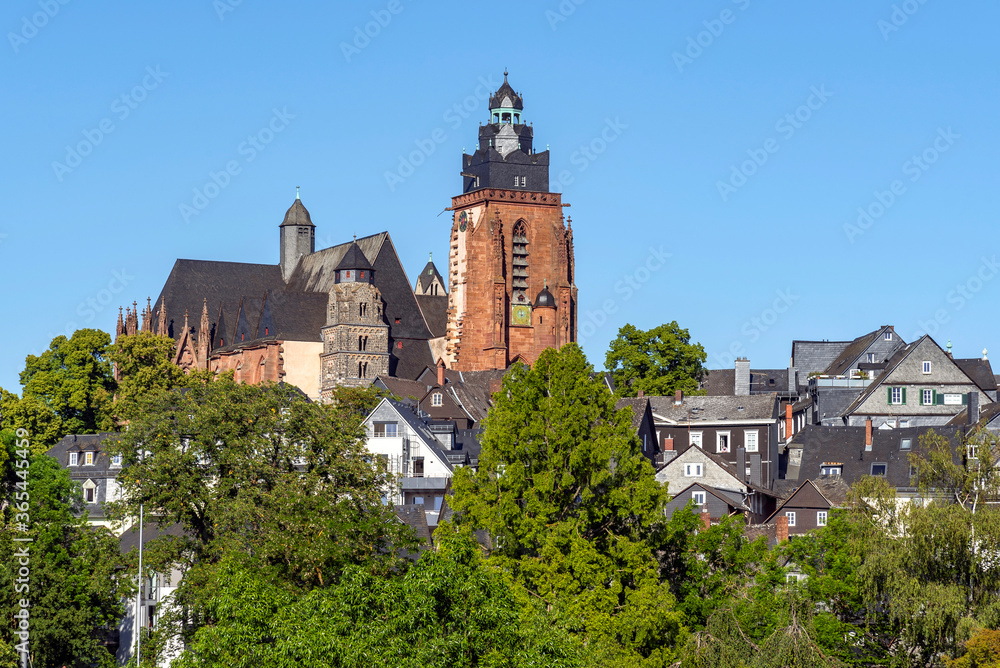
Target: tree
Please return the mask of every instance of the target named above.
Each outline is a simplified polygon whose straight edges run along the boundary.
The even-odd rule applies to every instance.
[[[580,666],[581,645],[546,621],[545,613],[525,605],[508,579],[485,563],[469,534],[452,534],[441,539],[439,551],[428,551],[403,574],[378,575],[360,566],[349,566],[338,583],[296,595],[239,557],[228,557],[222,564],[216,596],[210,601],[210,613],[217,623],[199,629],[177,668],[241,667],[318,668],[330,666],[430,668],[460,666],[552,666]]]
[[[387,572],[399,565],[398,549],[414,547],[407,530],[381,501],[389,476],[374,464],[364,447],[359,420],[333,406],[311,403],[292,387],[278,384],[245,385],[224,377],[213,382],[199,383],[182,390],[160,390],[140,395],[129,429],[109,442],[109,452],[122,455],[121,499],[108,508],[118,519],[137,518],[140,504],[162,525],[181,524],[186,534],[159,538],[149,543],[149,567],[162,572],[170,564],[179,564],[186,574],[177,593],[177,602],[197,614],[208,612],[219,561],[226,553],[250,553],[288,586],[302,591],[336,582],[349,564],[365,564],[374,571]]]
[[[612,341],[606,356],[605,366],[613,376],[616,388],[620,396],[635,397],[641,389],[646,395],[664,396],[673,394],[677,389],[689,394],[699,394],[699,384],[705,372],[704,364],[707,358],[704,348],[698,343],[690,344],[690,333],[673,321],[645,331],[628,324],[620,328],[617,338]]]
[[[12,438],[15,430],[23,429],[32,435],[31,446],[32,452],[39,454],[43,453],[63,436],[61,421],[53,410],[41,399],[31,396],[21,399],[17,395],[0,388],[0,431],[8,431]]]
[[[95,433],[112,429],[111,404],[115,385],[108,356],[111,336],[99,330],[83,329],[75,331],[69,339],[60,335],[53,339],[49,349],[40,356],[27,355],[25,369],[19,376],[23,387],[22,402],[36,400],[51,410],[55,417],[57,435],[50,445],[66,434]],[[27,404],[25,414],[38,416],[42,411]],[[36,439],[43,435],[38,432],[32,432]]]
[[[14,471],[26,471],[14,463],[22,461],[27,439],[23,430],[16,440],[8,438],[5,446],[10,449],[4,470],[3,491],[5,503],[2,511],[5,529],[0,535],[0,614],[8,621],[0,636],[0,644],[14,645],[12,620],[22,598],[30,602],[30,644],[33,666],[67,666],[71,668],[113,664],[113,658],[102,645],[99,634],[102,628],[116,626],[123,612],[120,600],[131,592],[129,583],[121,578],[119,569],[123,566],[116,538],[105,529],[88,526],[85,514],[75,515],[83,508],[80,490],[56,461],[44,455],[30,455],[26,476],[27,490],[18,485],[26,481]],[[30,573],[27,591],[19,591],[14,588],[22,559],[16,555],[27,546],[27,560]],[[28,521],[25,528],[18,504],[23,503],[26,495]],[[30,538],[32,542],[16,542],[13,538]]]
[[[148,393],[189,386],[199,381],[204,382],[213,377],[207,370],[188,375],[174,362],[175,342],[170,336],[161,336],[141,330],[134,335],[120,337],[110,349],[109,358],[117,370],[119,381],[116,392],[115,413],[119,420],[126,421],[134,417],[140,397]]]
[[[651,665],[665,664],[671,655],[669,648],[682,629],[669,589],[659,581],[657,562],[648,538],[662,525],[666,491],[657,481],[631,427],[630,409],[615,411],[615,399],[592,374],[593,370],[576,344],[568,344],[559,351],[546,349],[531,368],[518,364],[508,372],[486,421],[478,472],[461,469],[455,475],[453,504],[462,524],[487,531],[494,542],[490,562],[508,572],[537,599],[575,621],[573,627],[595,642],[614,644],[654,661]]]

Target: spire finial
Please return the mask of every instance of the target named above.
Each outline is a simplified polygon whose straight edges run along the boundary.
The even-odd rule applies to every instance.
[[[300,200],[300,187],[298,186],[296,186],[296,200]]]
[[[356,234],[354,234],[353,237],[355,244],[357,238]]]
[[[981,358],[985,361],[986,360],[988,360],[988,352],[987,348],[984,348],[982,352],[983,357]]]
[[[429,262],[432,262],[432,252],[429,252]]]
[[[505,84],[507,81],[508,71],[506,67],[505,66],[504,74],[505,80]]]

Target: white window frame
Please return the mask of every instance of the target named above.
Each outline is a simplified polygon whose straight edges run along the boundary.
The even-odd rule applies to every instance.
[[[703,477],[703,465],[700,463],[685,463],[684,476],[687,477]]]
[[[432,406],[439,407],[443,405],[443,398],[442,393],[438,392],[432,393],[432,403],[431,401]]]
[[[717,454],[729,454],[732,450],[732,441],[731,432],[727,431],[720,432],[716,432],[717,450],[716,449]],[[726,449],[722,450],[722,439],[724,436],[726,440]]]
[[[753,452],[755,453],[759,451],[758,430],[745,430],[744,435],[744,445],[746,452]]]
[[[75,452],[71,452],[69,455],[69,466],[79,466],[79,453]]]
[[[867,353],[866,360],[869,363],[875,363],[875,353]]]
[[[978,459],[978,444],[974,443],[967,443],[967,459]]]
[[[934,405],[933,389],[921,389],[921,401],[923,405]]]
[[[842,475],[842,466],[827,465],[829,466],[821,466],[821,475],[836,475],[838,476]]]
[[[692,491],[692,498],[698,506],[706,506],[706,493],[703,491]]]
[[[379,421],[373,423],[373,435],[377,438],[396,438],[399,434],[399,429],[398,422],[392,421]],[[388,434],[388,428],[391,424],[394,434]],[[379,426],[382,426],[382,434],[379,433]]]
[[[900,442],[900,449],[908,451],[912,449],[912,439],[908,438],[903,438]]]
[[[122,455],[117,454],[112,456],[111,457],[111,467],[120,467],[122,464]]]
[[[699,431],[691,431],[690,434],[690,441],[689,445],[698,447],[702,449],[703,439],[703,432]]]
[[[902,405],[902,387],[891,387],[891,398],[890,405]]]
[[[926,360],[922,362],[922,373],[926,375],[927,374],[931,374],[932,370],[932,365],[931,361]]]
[[[891,331],[886,331],[884,334],[884,340],[889,341],[893,340],[893,335]]]
[[[817,515],[816,522],[818,527],[823,527],[827,526],[828,515],[827,511],[817,511]]]
[[[785,511],[785,515],[788,520],[788,527],[792,527],[796,526],[796,511]]]
[[[91,450],[84,453],[84,466],[94,466],[94,454]]]

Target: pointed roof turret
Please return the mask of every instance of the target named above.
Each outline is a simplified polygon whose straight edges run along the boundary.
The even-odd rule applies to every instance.
[[[286,212],[284,219],[279,227],[296,226],[315,227],[311,220],[310,214],[302,202],[297,191],[295,200]]]
[[[347,270],[372,270],[373,268],[371,264],[354,239],[342,259],[335,269],[336,271]]]
[[[168,336],[168,331],[165,307],[165,295],[161,300],[158,317],[158,325],[157,334],[160,336]]]
[[[508,73],[505,68],[504,75],[504,82],[490,98],[489,105],[491,109],[498,109],[502,108],[523,110],[523,101],[520,95],[516,93],[507,80]]]
[[[416,293],[423,294],[436,278],[443,288],[445,281],[437,269],[433,262],[431,253],[428,262],[422,270],[418,278],[416,286]]]
[[[123,318],[122,308],[120,305],[118,319],[116,329],[116,340],[121,336],[125,334],[125,326]]]

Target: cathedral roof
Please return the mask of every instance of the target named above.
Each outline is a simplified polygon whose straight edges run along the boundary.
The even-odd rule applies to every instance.
[[[296,199],[286,212],[284,219],[279,227],[292,226],[298,226],[315,227],[312,222],[309,212],[297,196]]]
[[[369,270],[373,269],[372,265],[367,258],[358,245],[355,240],[350,245],[340,261],[336,266],[335,271],[346,270]]]
[[[512,107],[518,110],[523,110],[523,103],[522,99],[514,90],[507,81],[507,72],[505,69],[504,76],[504,82],[491,97],[488,105],[492,109],[503,107]],[[510,101],[506,104],[504,102],[505,98]]]

